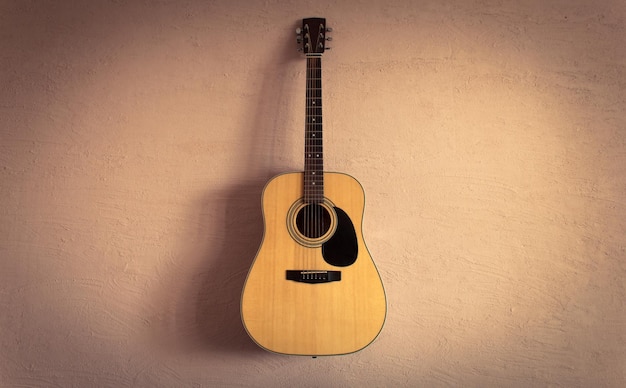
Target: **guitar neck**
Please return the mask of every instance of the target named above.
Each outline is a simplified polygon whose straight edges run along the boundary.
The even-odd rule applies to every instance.
[[[322,203],[324,199],[323,160],[323,133],[322,110],[322,82],[321,55],[312,55],[307,57],[306,80],[305,146],[304,155],[305,164],[304,173],[304,201],[307,203]]]

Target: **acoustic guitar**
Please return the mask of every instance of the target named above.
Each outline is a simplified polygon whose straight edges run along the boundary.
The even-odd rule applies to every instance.
[[[323,168],[321,59],[326,47],[328,29],[324,18],[309,18],[302,21],[302,27],[297,29],[299,43],[306,58],[306,101],[304,159],[304,171],[279,175],[270,180],[263,190],[262,202],[264,233],[262,242],[245,281],[241,302],[241,315],[246,331],[259,346],[269,351],[282,354],[316,356],[345,354],[358,351],[370,344],[380,333],[386,317],[386,297],[380,276],[363,240],[362,231],[362,220],[364,208],[364,190],[356,179],[343,173],[325,172]]]

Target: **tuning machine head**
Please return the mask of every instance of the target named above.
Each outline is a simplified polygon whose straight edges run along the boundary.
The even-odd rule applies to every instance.
[[[330,36],[328,36],[328,32],[329,33],[333,31],[333,28],[331,27],[326,27],[325,29],[326,33],[325,36],[325,40],[330,42],[331,41],[334,39]],[[325,45],[324,50],[329,50],[332,48]]]

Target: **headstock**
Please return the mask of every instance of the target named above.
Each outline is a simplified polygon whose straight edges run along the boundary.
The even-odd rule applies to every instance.
[[[327,33],[332,32],[332,28],[326,27],[326,18],[308,18],[302,20],[302,27],[296,29],[297,38],[296,40],[298,44],[303,46],[298,49],[308,56],[318,56],[322,55],[324,51],[330,49],[330,47],[326,47],[325,41],[330,41],[333,39],[327,36]]]

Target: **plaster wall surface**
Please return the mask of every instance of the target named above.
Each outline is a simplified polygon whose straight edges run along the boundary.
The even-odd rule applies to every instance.
[[[301,1],[121,1],[0,1],[0,386],[14,387],[411,386],[507,386],[618,387],[626,385],[626,8],[624,1],[411,1],[407,0]],[[325,168],[357,176],[366,190],[365,240],[382,276],[389,301],[385,329],[372,345],[354,355],[316,359],[275,355],[257,348],[245,333],[239,318],[240,291],[263,234],[260,198],[264,182],[277,173],[302,169],[305,61],[296,51],[294,30],[300,17],[325,16],[334,30],[331,50],[324,57]]]

